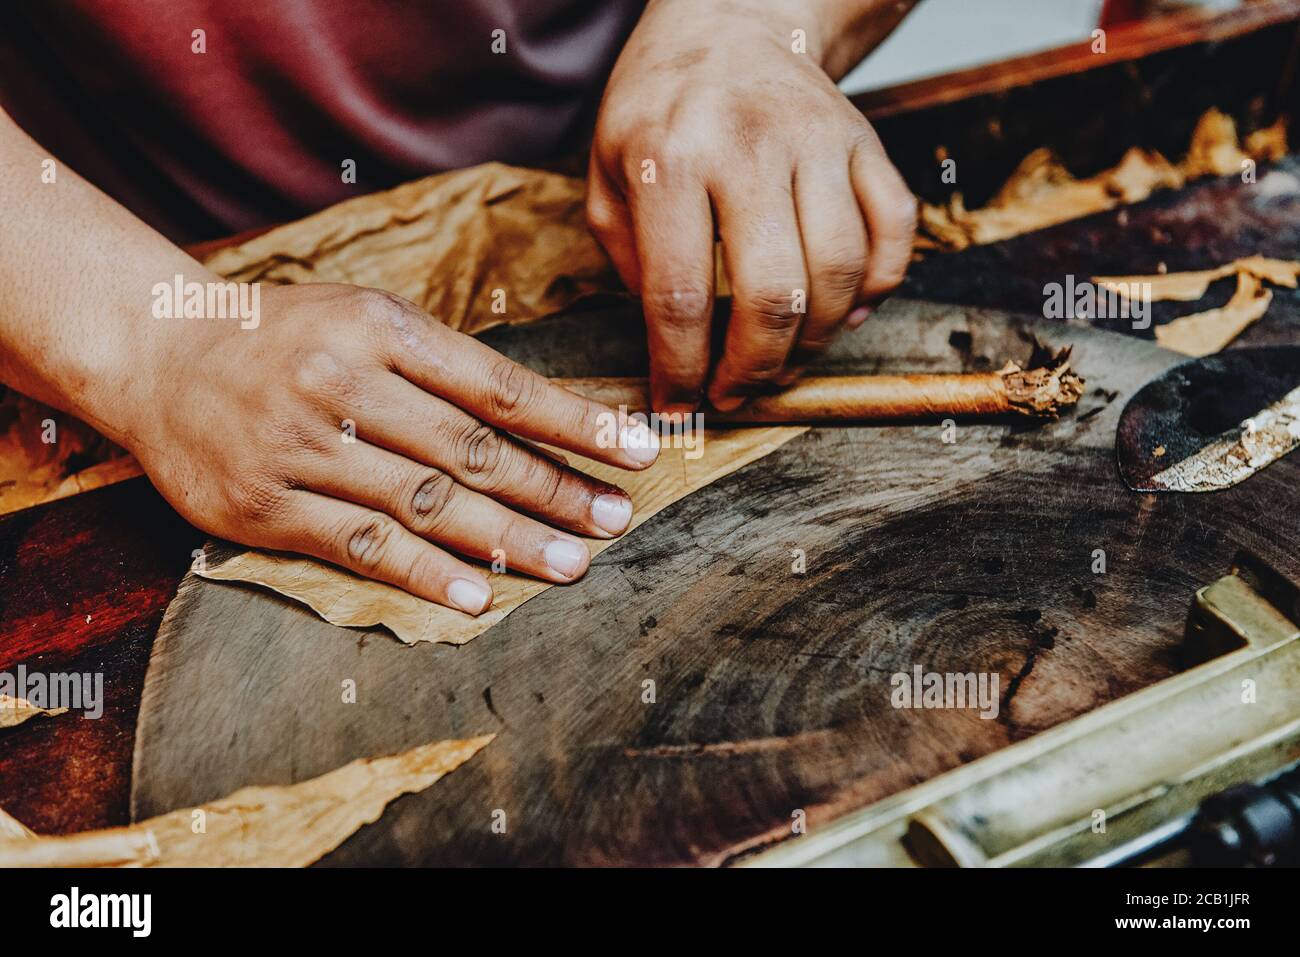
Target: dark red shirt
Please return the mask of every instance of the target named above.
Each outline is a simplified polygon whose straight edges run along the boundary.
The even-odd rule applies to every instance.
[[[8,0],[0,10],[0,105],[47,150],[177,242],[210,238],[303,215],[340,200],[427,174],[493,159],[522,164],[545,163],[582,144],[612,64],[641,12],[644,0]],[[344,161],[355,160],[356,184],[343,182]],[[492,52],[496,30],[504,30],[505,53]],[[205,52],[195,52],[195,30],[202,30]]]

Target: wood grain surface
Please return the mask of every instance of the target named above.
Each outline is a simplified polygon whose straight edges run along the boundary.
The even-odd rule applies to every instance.
[[[198,539],[143,481],[1,520],[0,666],[73,666],[81,657],[105,669],[112,708],[100,722],[33,721],[0,734],[0,804],[41,831],[60,832],[126,822],[130,754],[145,660],[155,625]],[[1282,23],[1242,36],[1103,64],[1085,73],[1042,80],[1031,70],[996,65],[971,72],[957,102],[930,93],[950,83],[951,77],[869,108],[882,138],[915,192],[936,203],[959,187],[973,206],[985,201],[1029,150],[1047,144],[1062,154],[1074,173],[1085,175],[1111,165],[1134,143],[1179,154],[1202,110],[1213,104],[1235,115],[1246,130],[1270,123],[1279,111],[1296,114],[1295,23]],[[1261,188],[1232,179],[1203,184],[1144,203],[1013,240],[914,265],[907,289],[913,296],[1037,311],[1044,280],[1168,267],[1198,268],[1258,251],[1289,258],[1300,253],[1296,190],[1261,177]],[[1237,517],[1186,518],[1175,504],[1152,505],[1135,521],[1106,498],[1082,502],[1064,527],[1073,529],[1099,501],[1106,529],[1121,528],[1148,559],[1158,584],[1186,585],[1190,576],[1182,566],[1171,583],[1164,548],[1177,557],[1206,535]],[[1002,359],[955,327],[951,355],[943,337],[914,349],[866,340],[889,353],[879,362],[833,355],[830,371],[897,369],[907,348],[932,355],[932,369],[985,369],[980,360]],[[611,343],[588,341],[591,366],[566,363],[564,341],[529,342],[528,349],[557,374],[643,374],[644,362]],[[1279,289],[1268,315],[1243,337],[1250,344],[1300,341],[1300,295]],[[1283,462],[1233,495],[1249,521],[1241,536],[1259,538],[1258,513],[1274,518],[1278,475],[1294,483],[1293,465]],[[1167,671],[1179,613],[1183,596],[1159,605],[1160,645],[1110,689],[1117,692]],[[233,761],[232,777],[259,771],[288,780],[302,776],[289,762],[252,767],[263,751],[234,741],[229,754],[198,753],[197,762]],[[877,757],[870,794],[975,753],[961,744],[911,771]],[[497,684],[491,708],[477,691],[458,694],[460,725],[492,725],[505,689]],[[627,643],[644,643],[662,616],[625,609],[609,625]],[[1043,663],[1022,636],[1017,669],[1030,666],[1012,701],[1031,689],[1045,695]],[[1015,596],[1010,579],[989,573],[956,580],[955,586]],[[318,765],[347,759],[377,741],[366,738],[347,748],[330,732]],[[825,666],[854,667],[857,644],[849,640],[844,651],[816,652]],[[939,175],[939,156],[953,156],[960,164],[960,183],[947,185]],[[752,575],[749,561],[723,577],[718,603],[732,599],[725,586]],[[627,543],[601,559],[612,563],[619,554],[645,555],[648,544]],[[456,659],[431,649],[412,651],[406,662]],[[680,717],[661,727],[684,741],[693,728]],[[506,716],[528,721],[533,705],[513,700]],[[704,646],[743,632],[713,635],[702,618],[698,633]],[[1086,605],[1106,594],[1083,581],[1078,601]],[[1156,304],[1156,321],[1168,321],[1182,305]],[[793,770],[772,772],[792,788],[804,779]],[[813,609],[799,624],[814,632],[823,609]],[[742,479],[733,477],[723,507],[743,492]],[[618,336],[638,336],[635,321],[614,324]],[[920,544],[906,561],[919,565],[933,556]],[[1199,562],[1209,568],[1228,547],[1216,547]],[[213,787],[217,775],[208,770],[196,790]],[[1165,529],[1164,509],[1180,516],[1175,528]],[[216,726],[210,732],[230,744],[231,729]],[[716,672],[700,660],[702,680],[713,681]],[[293,733],[306,733],[296,717],[283,724]],[[693,550],[693,562],[724,560]],[[1278,168],[1294,176],[1298,165],[1291,159]],[[749,470],[766,475],[775,458]],[[264,708],[258,720],[280,720]],[[362,854],[348,846],[336,858]],[[695,505],[680,504],[687,521]],[[570,594],[555,588],[548,601]],[[1209,505],[1195,501],[1195,516]]]
[[[120,824],[126,820],[130,764],[138,703],[153,636],[202,535],[179,518],[143,478],[3,517],[0,527],[0,671],[12,673],[20,663],[31,672],[73,672],[103,675],[104,715],[94,720],[73,712],[0,731],[0,807],[39,833],[62,833]]]
[[[1235,491],[1212,497],[1155,497],[1130,494],[1116,476],[1111,442],[1123,398],[1179,357],[1089,328],[1040,327],[1053,344],[1072,342],[1090,390],[1075,415],[1045,426],[963,425],[954,444],[944,444],[937,426],[817,428],[762,460],[681,501],[595,560],[582,584],[549,590],[465,647],[402,646],[385,633],[339,630],[286,600],[251,587],[186,579],[160,631],[146,685],[137,740],[132,808],[138,818],[219,796],[245,783],[289,783],[368,754],[387,753],[435,738],[499,733],[480,759],[427,793],[403,799],[326,860],[334,864],[714,864],[790,834],[792,814],[803,809],[811,827],[1171,674],[1192,591],[1222,573],[1238,547],[1251,547],[1294,575],[1300,532],[1279,527],[1276,511],[1297,478],[1295,463],[1284,463]],[[863,335],[848,337],[826,363],[834,371],[945,370],[986,367],[1025,349],[1023,325],[997,313],[894,301]],[[551,375],[629,374],[645,362],[636,321],[626,316],[578,317],[496,334],[493,344]],[[1001,679],[1001,714],[990,722],[969,711],[900,711],[890,707],[890,676],[919,664],[927,671],[996,671]],[[792,549],[806,552],[807,572],[792,573]],[[1106,574],[1091,571],[1096,548],[1107,551]],[[342,704],[342,685],[357,684],[358,704]],[[496,811],[505,812],[506,833],[490,828]],[[643,703],[645,681],[654,681],[655,703]],[[561,344],[591,342],[580,358]]]

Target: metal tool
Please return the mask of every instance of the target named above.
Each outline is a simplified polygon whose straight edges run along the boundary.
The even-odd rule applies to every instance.
[[[1120,418],[1115,448],[1121,475],[1131,490],[1147,492],[1208,492],[1233,487],[1300,446],[1300,345],[1234,350],[1177,365],[1142,388],[1130,400]]]
[[[1139,866],[1185,860],[1195,866],[1230,867],[1294,867],[1300,865],[1300,763],[1266,780],[1234,786],[1202,802],[1197,812],[1184,815],[1087,863],[1089,867]]]
[[[1276,811],[1278,800],[1256,803],[1257,793],[1227,790],[1269,777],[1300,761],[1300,588],[1250,555],[1241,554],[1230,573],[1195,594],[1182,648],[1184,672],[785,842],[745,862],[752,865],[911,866],[1079,866],[1120,862],[1185,833],[1194,820],[1215,821],[1221,843],[1228,847],[1232,828],[1243,836],[1262,809]],[[1203,807],[1208,796],[1234,795]]]

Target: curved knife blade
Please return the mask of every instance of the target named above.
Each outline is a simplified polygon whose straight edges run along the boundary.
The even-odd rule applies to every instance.
[[[1153,380],[1135,394],[1124,409],[1117,432],[1116,449],[1120,473],[1128,487],[1136,491],[1206,492],[1232,487],[1300,446],[1300,345],[1234,350],[1180,364]]]

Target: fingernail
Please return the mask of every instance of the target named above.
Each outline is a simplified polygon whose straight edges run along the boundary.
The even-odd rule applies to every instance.
[[[872,313],[872,308],[868,306],[863,306],[853,309],[846,318],[845,324],[848,329],[855,329],[859,327],[869,318]]]
[[[620,445],[634,462],[648,465],[656,460],[659,452],[659,443],[658,438],[644,423],[632,422],[623,427],[620,437]]]
[[[491,592],[485,585],[466,579],[456,579],[448,586],[447,593],[449,599],[455,606],[472,615],[477,615],[484,611],[491,600]]]
[[[544,557],[547,564],[555,573],[566,578],[571,578],[578,573],[589,556],[585,547],[574,541],[565,539],[554,539],[546,545],[544,551]]]
[[[616,535],[621,533],[628,527],[632,514],[632,502],[624,496],[612,494],[601,494],[593,500],[591,508],[592,519],[596,525],[606,532]]]
[[[778,386],[787,386],[791,384],[799,378],[803,371],[801,367],[791,367],[776,377],[775,382]]]
[[[690,414],[698,410],[703,398],[702,389],[690,390],[674,388],[660,394],[653,406],[654,410],[662,415],[675,413]]]
[[[726,413],[734,411],[740,407],[745,400],[745,396],[723,396],[712,400],[712,405],[720,412]]]

